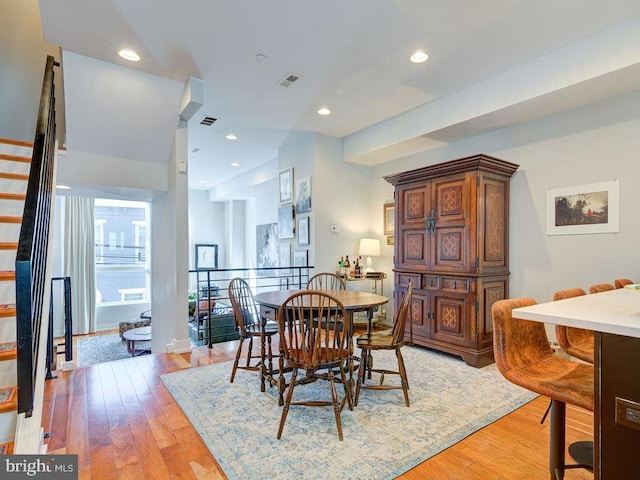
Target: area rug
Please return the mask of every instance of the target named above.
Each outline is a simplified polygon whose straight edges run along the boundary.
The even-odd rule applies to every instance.
[[[106,334],[87,337],[78,338],[76,345],[77,362],[76,366],[85,366],[128,358],[131,358],[131,354],[127,350],[127,342],[122,341],[118,334]],[[136,349],[144,349],[151,348],[151,341],[147,342],[136,342]]]
[[[353,479],[392,479],[439,452],[533,399],[537,396],[504,380],[494,365],[478,369],[468,366],[459,359],[417,347],[403,348],[409,378],[411,407],[406,408],[401,390],[382,391],[362,390],[358,406],[351,412],[346,406],[342,413],[344,441],[339,442],[332,408],[294,406],[290,409],[281,440],[276,439],[281,412],[275,388],[269,388],[261,394],[256,372],[238,371],[234,383],[229,383],[231,362],[182,370],[161,376],[162,380],[195,427],[229,479]],[[327,381],[296,387],[294,401],[305,397],[326,399],[330,397]],[[375,365],[396,367],[394,352],[375,352]],[[384,383],[390,382],[392,378],[387,376]]]

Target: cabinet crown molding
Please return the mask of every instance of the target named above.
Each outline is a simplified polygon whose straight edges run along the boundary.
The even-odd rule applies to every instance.
[[[518,169],[519,165],[484,154],[477,154],[471,156],[452,160],[412,170],[402,172],[385,176],[383,178],[394,186],[425,178],[435,178],[457,173],[463,170],[474,170],[503,175],[510,177]]]

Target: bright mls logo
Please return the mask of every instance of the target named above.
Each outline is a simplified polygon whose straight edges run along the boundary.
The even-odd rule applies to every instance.
[[[78,455],[7,455],[0,462],[0,478],[9,480],[12,479],[29,479],[34,478],[48,480],[78,480]]]

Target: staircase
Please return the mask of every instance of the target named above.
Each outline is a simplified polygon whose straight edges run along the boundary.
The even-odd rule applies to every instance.
[[[15,434],[17,418],[17,374],[15,284],[15,265],[17,245],[22,219],[22,215],[31,157],[31,147],[24,143],[0,139],[0,453],[13,454],[13,442]]]

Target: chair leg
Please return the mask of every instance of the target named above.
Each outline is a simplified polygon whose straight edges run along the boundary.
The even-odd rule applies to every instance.
[[[408,391],[409,388],[406,371],[402,355],[400,349],[396,349],[396,354],[398,363],[398,367],[401,380],[402,389],[404,394],[405,403],[408,408],[410,405]]]
[[[269,373],[273,372],[273,358],[272,343],[272,339],[270,334],[268,337],[267,335],[267,349],[268,369]]]
[[[265,361],[266,357],[266,353],[265,344],[266,337],[263,330],[261,331],[260,340],[261,345],[260,346],[260,359],[261,359],[259,367],[260,377],[260,391],[265,392],[266,363]]]
[[[365,374],[367,369],[366,365],[368,358],[368,353],[366,349],[362,349],[361,358],[356,385],[356,386],[353,404],[357,407],[358,403],[361,386],[364,381]]]
[[[290,381],[289,387],[282,411],[280,424],[278,430],[277,439],[281,438],[282,433],[286,419],[291,403],[297,375],[299,369],[295,368],[292,371],[292,375]]]
[[[233,366],[230,381],[230,383],[233,383],[238,366],[240,357],[241,355],[243,343],[245,339],[245,338],[241,336],[240,338],[240,342],[237,350],[236,355]]]
[[[246,367],[250,367],[250,363],[252,358],[253,338],[252,336],[251,338],[247,339],[249,340],[248,347],[247,356],[247,360]]]
[[[343,365],[341,365],[339,371],[340,369],[341,378],[344,388],[345,394],[348,404],[350,410],[353,411],[353,407],[354,407],[351,389],[351,384],[347,380],[347,376]]]
[[[565,431],[566,409],[566,403],[551,399],[550,420],[550,437],[549,470],[551,480],[562,480],[564,477],[565,463],[564,459],[565,455]]]
[[[342,441],[343,439],[343,435],[341,421],[341,406],[338,398],[334,375],[332,369],[329,369],[327,374],[330,385],[334,415],[338,432],[339,440]]]

